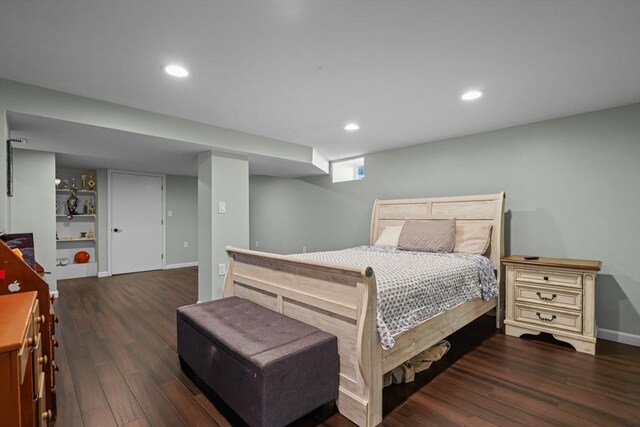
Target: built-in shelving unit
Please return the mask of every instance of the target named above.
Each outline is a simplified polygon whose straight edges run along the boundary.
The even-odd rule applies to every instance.
[[[65,279],[82,277],[97,276],[97,258],[96,254],[97,238],[97,215],[93,213],[86,213],[92,200],[93,205],[97,206],[97,191],[79,188],[75,193],[78,200],[77,209],[78,213],[69,218],[68,213],[67,201],[73,192],[70,188],[56,188],[56,237],[57,249],[56,253],[57,261],[57,279]],[[62,176],[69,186],[73,177],[78,188],[82,185],[82,175],[86,173],[69,173],[72,171],[68,171]],[[89,253],[89,263],[74,263],[74,255],[81,250]],[[82,232],[86,236],[90,236],[92,232],[94,237],[80,237]],[[95,182],[95,171],[88,171],[86,175],[93,172]]]

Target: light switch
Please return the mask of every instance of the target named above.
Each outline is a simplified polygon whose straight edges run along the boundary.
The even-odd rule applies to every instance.
[[[220,264],[219,265],[219,270],[218,274],[221,276],[226,274],[226,264],[224,263]]]
[[[168,217],[172,217],[173,213],[172,210],[168,210],[167,215]]]
[[[218,205],[218,212],[222,214],[226,213],[226,202],[219,202]]]

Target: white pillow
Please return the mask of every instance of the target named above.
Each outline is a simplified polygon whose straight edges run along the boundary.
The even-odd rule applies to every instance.
[[[465,223],[457,222],[456,227],[455,245],[454,252],[458,252],[483,255],[485,254],[490,244],[491,233],[492,225],[485,223]]]
[[[376,242],[374,246],[385,246],[385,245],[397,247],[399,239],[403,226],[386,226],[383,230]]]

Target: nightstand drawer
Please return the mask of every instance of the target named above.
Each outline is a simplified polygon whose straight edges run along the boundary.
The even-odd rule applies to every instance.
[[[578,312],[568,312],[546,307],[539,307],[517,304],[516,302],[514,315],[516,321],[530,323],[543,326],[549,328],[565,330],[579,333],[582,332],[582,313]]]
[[[515,301],[521,303],[534,304],[567,309],[582,310],[582,292],[577,290],[568,289],[559,287],[552,287],[515,282]]]
[[[517,281],[558,286],[563,286],[575,288],[582,288],[582,275],[577,273],[561,272],[550,270],[540,270],[516,268],[515,271],[515,280]]]

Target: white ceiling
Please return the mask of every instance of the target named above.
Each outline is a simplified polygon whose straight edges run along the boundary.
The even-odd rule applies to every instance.
[[[640,2],[636,0],[482,1],[105,1],[101,0],[63,1],[4,0],[0,2],[0,77],[318,148],[324,156],[333,159],[495,129],[640,101]],[[176,62],[185,64],[192,74],[187,80],[177,80],[162,73],[161,65]],[[487,92],[482,100],[464,104],[458,96],[471,87]],[[351,134],[341,129],[348,121],[358,121],[362,130]]]
[[[8,112],[7,117],[10,125],[12,137],[28,139],[26,144],[12,144],[15,148],[56,152],[57,167],[80,168],[94,168],[113,169],[187,176],[197,176],[197,154],[204,151],[211,151],[211,147],[202,145],[111,129],[12,112]],[[289,177],[300,177],[321,174],[322,172],[311,164],[262,156],[248,156],[250,174]]]

